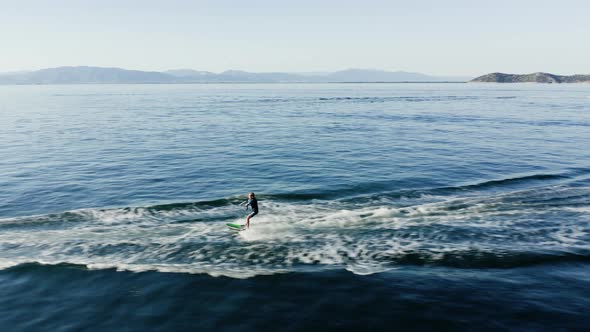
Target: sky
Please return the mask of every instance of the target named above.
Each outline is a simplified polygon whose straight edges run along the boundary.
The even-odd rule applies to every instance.
[[[260,72],[323,72],[354,68],[412,71],[436,75],[461,75],[476,76],[491,72],[526,73],[541,71],[559,74],[590,73],[590,1],[586,0],[468,0],[415,0],[411,1],[383,0],[241,0],[190,1],[172,0],[93,0],[0,0],[0,72],[83,65],[158,71],[181,68],[219,72],[230,69]]]

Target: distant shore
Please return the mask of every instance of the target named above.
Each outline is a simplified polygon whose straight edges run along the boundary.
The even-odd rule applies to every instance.
[[[58,85],[81,84],[242,84],[246,83],[260,84],[277,83],[281,84],[324,83],[348,83],[355,84],[362,83],[373,84],[394,83],[398,84],[415,83],[590,83],[590,75],[559,75],[541,72],[526,74],[491,73],[474,78],[462,76],[435,76],[414,72],[376,70],[372,69],[349,69],[333,72],[317,73],[249,72],[237,70],[229,70],[218,73],[188,69],[179,69],[163,71],[146,71],[99,67],[81,66],[68,66],[29,71],[5,73],[0,73],[0,85]]]
[[[474,83],[590,83],[590,75],[570,75],[570,76],[550,74],[551,73],[536,72],[538,73],[524,74],[516,74],[494,73],[487,74],[476,78],[470,81]]]
[[[202,84],[206,85],[211,84],[274,84],[346,84],[466,84],[471,82],[465,81],[390,81],[392,82],[384,81],[376,81],[340,82],[238,82],[240,81],[233,82],[229,81],[227,82],[143,82],[129,83],[125,82],[117,83],[88,82],[82,83],[0,83],[0,86],[22,86],[67,85],[133,85],[137,84],[142,85],[183,85]]]
[[[435,76],[412,72],[375,70],[371,69],[349,69],[333,72],[308,74],[296,73],[268,72],[259,73],[236,70],[229,70],[219,73],[186,69],[169,70],[164,72],[131,70],[119,68],[112,68],[81,66],[75,67],[64,67],[50,68],[33,71],[0,74],[0,84],[155,84],[230,83],[383,83],[430,83],[467,82],[472,77],[450,76]]]

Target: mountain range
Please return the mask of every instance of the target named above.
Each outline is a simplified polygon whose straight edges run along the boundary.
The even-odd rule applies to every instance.
[[[397,71],[393,72],[389,71],[366,69],[350,69],[327,73],[300,74],[294,73],[272,72],[259,73],[234,70],[230,70],[218,73],[188,69],[175,69],[162,72],[131,70],[119,68],[113,68],[82,66],[74,67],[57,67],[25,72],[0,73],[0,84],[114,84],[137,83],[214,83],[218,82],[253,83],[298,82],[419,82],[463,82],[468,81],[469,77],[444,77],[427,75],[419,73]]]

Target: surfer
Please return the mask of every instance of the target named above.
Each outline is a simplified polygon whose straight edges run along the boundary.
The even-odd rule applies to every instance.
[[[247,203],[242,204],[246,206],[246,211],[250,206],[252,210],[252,212],[247,216],[246,223],[246,227],[249,228],[250,219],[254,216],[258,214],[258,205],[257,200],[254,193],[252,192],[248,195],[248,199]]]

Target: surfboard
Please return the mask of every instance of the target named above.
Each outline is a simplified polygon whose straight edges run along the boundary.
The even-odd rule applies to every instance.
[[[242,225],[231,223],[227,223],[226,225],[229,229],[237,231],[241,231],[246,229],[245,226],[246,225]]]

